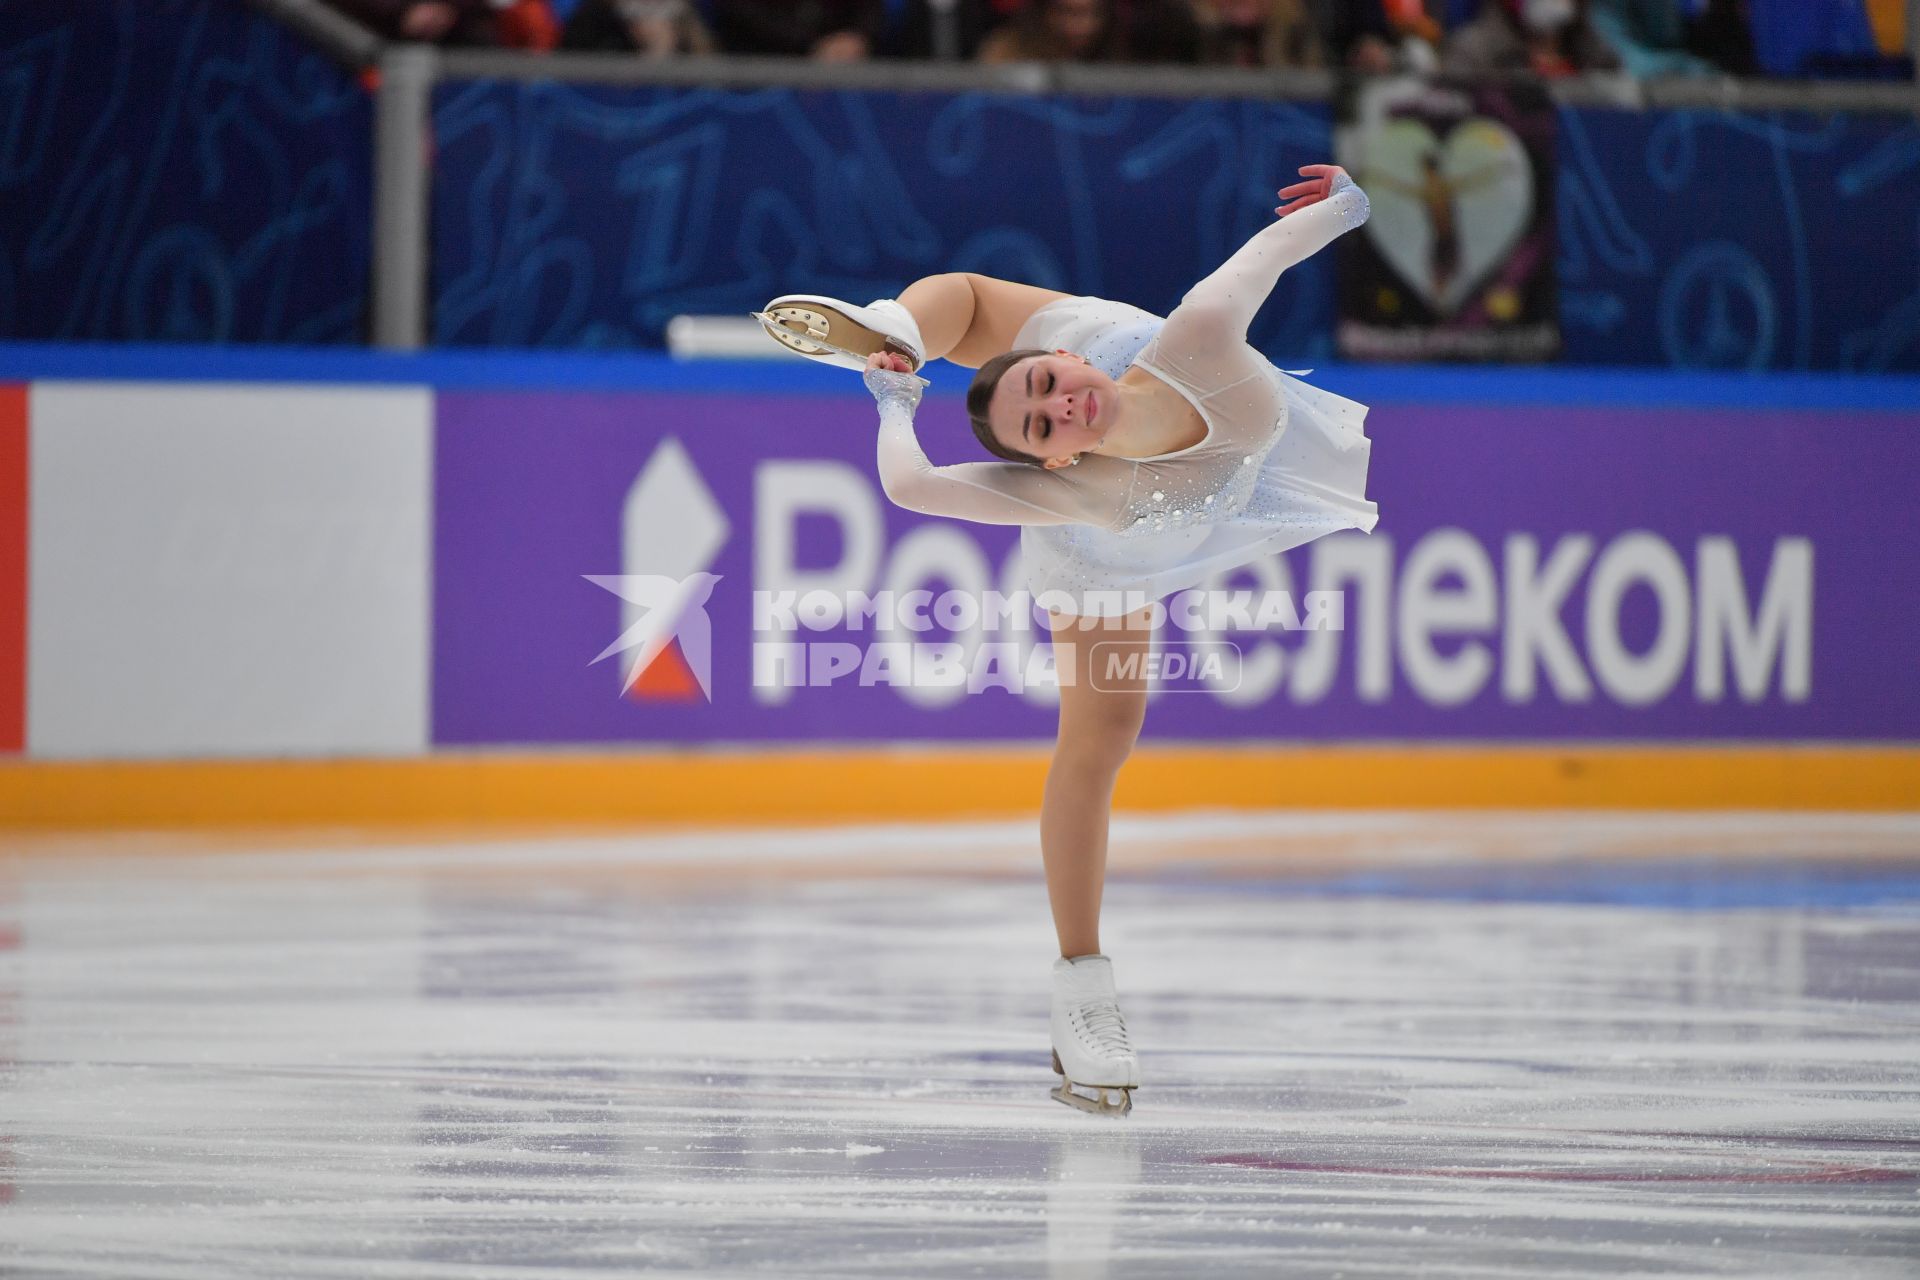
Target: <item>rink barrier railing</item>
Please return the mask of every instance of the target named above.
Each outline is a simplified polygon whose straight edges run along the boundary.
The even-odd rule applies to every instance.
[[[270,827],[675,824],[757,825],[1030,817],[1038,812],[1050,746],[1011,743],[846,749],[679,749],[648,751],[437,753],[417,759],[0,762],[0,832]],[[1903,744],[1608,744],[1528,743],[1431,745],[1154,742],[1137,748],[1121,774],[1113,805],[1118,813],[1300,809],[1723,811],[1910,811],[1920,806],[1920,747]]]
[[[431,134],[432,89],[441,82],[478,80],[659,87],[1164,97],[1326,101],[1339,79],[1330,71],[1041,64],[984,65],[975,63],[876,60],[868,63],[824,64],[793,58],[729,56],[648,60],[620,54],[522,52],[441,48],[385,40],[317,0],[247,0],[258,9],[284,21],[339,63],[367,75],[375,91],[372,345],[398,351],[425,346],[429,313],[427,276],[431,181],[421,159]],[[1547,86],[1560,105],[1639,110],[1665,108],[1754,111],[1920,113],[1920,83],[1747,80],[1718,76],[1643,79],[1611,74],[1565,78]]]

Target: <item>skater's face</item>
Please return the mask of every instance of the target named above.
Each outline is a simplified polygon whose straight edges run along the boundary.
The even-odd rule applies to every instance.
[[[1076,354],[1061,351],[1020,360],[1002,375],[989,405],[988,419],[996,440],[1009,448],[1041,459],[1049,469],[1070,464],[1075,457],[1101,443],[1121,408],[1116,383]]]

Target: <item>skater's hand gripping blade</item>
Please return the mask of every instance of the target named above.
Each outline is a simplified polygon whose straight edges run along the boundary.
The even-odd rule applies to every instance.
[[[799,354],[816,358],[832,355],[844,357],[849,368],[864,369],[870,355],[889,347],[877,340],[869,351],[861,352],[831,341],[832,320],[816,312],[789,308],[778,314],[761,311],[749,313],[760,323],[767,334],[781,345]],[[924,388],[932,385],[925,379],[915,374],[909,375]]]

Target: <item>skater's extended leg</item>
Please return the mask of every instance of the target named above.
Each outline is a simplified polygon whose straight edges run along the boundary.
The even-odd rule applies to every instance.
[[[898,301],[913,315],[919,326],[927,359],[944,358],[959,365],[976,368],[994,356],[1012,349],[1013,341],[1023,324],[1041,306],[1067,296],[1055,291],[972,273],[948,273],[918,279],[899,295]]]
[[[1118,774],[1130,753],[1144,721],[1147,693],[1143,660],[1152,645],[1147,609],[1121,618],[1083,618],[1049,614],[1057,655],[1063,645],[1072,645],[1070,682],[1063,669],[1058,737],[1043,792],[1041,840],[1048,891],[1063,958],[1100,953],[1099,922],[1105,875],[1111,801]]]
[[[947,357],[965,337],[975,311],[975,299],[968,275],[964,273],[945,273],[919,279],[910,284],[896,299],[918,322],[927,361]]]
[[[771,300],[763,311],[755,313],[770,337],[790,350],[849,369],[863,370],[872,356],[884,352],[904,357],[912,369],[938,357],[972,368],[1010,349],[1022,325],[1039,307],[1066,296],[1057,292],[970,273],[946,273],[917,280],[896,299],[879,299],[865,306],[819,295],[789,294]]]

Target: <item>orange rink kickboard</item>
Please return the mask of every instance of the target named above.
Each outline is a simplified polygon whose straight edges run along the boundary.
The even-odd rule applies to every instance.
[[[1010,817],[1038,812],[1051,744],[991,746],[965,750],[904,744],[891,749],[447,754],[395,759],[132,761],[0,761],[0,831],[351,824],[578,823],[768,824]],[[1901,744],[1500,745],[1245,745],[1162,743],[1138,747],[1122,772],[1115,798],[1116,812],[1161,812],[1207,809],[1533,809],[1891,811],[1920,809],[1920,747]]]

